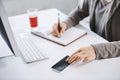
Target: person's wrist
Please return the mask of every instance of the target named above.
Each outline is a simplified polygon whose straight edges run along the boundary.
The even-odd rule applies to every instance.
[[[96,58],[96,54],[94,49],[91,45],[90,47],[92,52],[92,56],[95,60]]]

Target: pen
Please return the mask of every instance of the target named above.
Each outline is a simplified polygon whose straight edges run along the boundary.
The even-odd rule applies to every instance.
[[[61,30],[60,23],[60,13],[58,13],[58,30],[59,34]],[[61,36],[61,35],[62,34],[58,35]]]

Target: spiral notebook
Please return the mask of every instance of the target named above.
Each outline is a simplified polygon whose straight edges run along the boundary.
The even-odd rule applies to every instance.
[[[32,34],[36,35],[51,41],[59,44],[65,46],[75,41],[83,36],[87,34],[86,31],[80,29],[75,27],[70,27],[72,28],[67,29],[62,35],[60,38],[53,36],[49,30],[47,29],[39,29],[39,28],[31,31]]]

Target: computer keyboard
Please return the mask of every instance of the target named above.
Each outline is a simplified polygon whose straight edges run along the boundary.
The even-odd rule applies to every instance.
[[[46,54],[41,52],[42,51],[38,48],[39,47],[35,45],[31,39],[27,38],[21,38],[17,39],[18,46],[21,52],[21,54],[26,63],[29,63],[41,60],[46,59],[48,58]]]

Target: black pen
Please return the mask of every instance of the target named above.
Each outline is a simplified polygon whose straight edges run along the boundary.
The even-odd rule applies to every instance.
[[[60,13],[58,13],[58,30],[59,34],[61,31],[60,20]],[[59,38],[61,35],[60,33]]]

